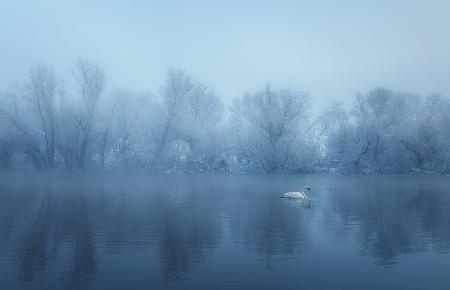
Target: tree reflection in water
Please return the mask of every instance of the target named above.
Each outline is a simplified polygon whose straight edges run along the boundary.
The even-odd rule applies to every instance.
[[[352,224],[356,222],[359,230],[353,231],[360,242],[362,254],[377,257],[379,263],[387,265],[395,263],[397,258],[401,255],[435,250],[441,252],[447,252],[450,247],[450,198],[445,184],[437,178],[420,177],[416,179],[404,177],[385,177],[381,179],[376,177],[349,177],[340,180],[338,185],[329,189],[332,191],[339,187],[339,191],[329,195],[331,207],[342,220],[343,224]]]
[[[16,277],[4,277],[12,283],[52,283],[55,289],[96,287],[123,286],[132,278],[138,289],[150,285],[204,279],[197,270],[217,267],[216,255],[237,263],[252,260],[269,270],[274,270],[274,262],[305,268],[306,259],[316,259],[324,250],[331,254],[336,248],[336,260],[344,240],[355,246],[350,257],[373,256],[378,265],[392,265],[399,262],[399,258],[414,253],[427,253],[447,254],[450,248],[450,200],[445,179],[427,177],[413,178],[409,177],[293,176],[223,176],[217,175],[137,176],[121,179],[105,175],[71,174],[38,176],[30,173],[24,176],[13,175],[0,181],[0,270],[6,267],[15,267]],[[305,178],[316,184],[311,195],[311,208],[297,201],[280,199],[278,194],[307,183]],[[7,266],[1,263],[6,260],[15,262]],[[313,266],[320,270],[323,265],[315,264]]]

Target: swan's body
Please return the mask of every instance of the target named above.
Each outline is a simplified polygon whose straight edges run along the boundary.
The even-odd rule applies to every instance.
[[[305,186],[302,191],[298,192],[289,192],[285,193],[280,197],[283,198],[293,198],[297,199],[306,200],[308,197],[306,193],[307,191],[308,193],[311,189],[311,187],[309,186]]]
[[[288,192],[283,194],[282,198],[292,198],[303,199],[307,199],[307,195],[302,191],[300,192]]]

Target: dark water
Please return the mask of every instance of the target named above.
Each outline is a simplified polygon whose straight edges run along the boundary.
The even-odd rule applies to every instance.
[[[41,176],[15,173],[0,175],[0,289],[237,289],[450,289],[450,179],[443,177],[399,177],[383,176],[371,177],[311,175],[299,176],[227,176],[211,175],[159,176],[46,174]],[[312,185],[309,206],[294,200],[279,199],[279,193],[297,189],[304,185]]]

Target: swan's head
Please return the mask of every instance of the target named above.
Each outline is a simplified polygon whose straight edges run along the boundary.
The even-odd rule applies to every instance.
[[[310,192],[311,191],[311,187],[309,186],[304,186],[303,188],[305,192]]]

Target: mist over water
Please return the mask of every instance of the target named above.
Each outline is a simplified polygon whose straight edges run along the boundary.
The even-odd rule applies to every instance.
[[[446,178],[377,176],[367,177],[309,175],[305,176],[276,175],[266,176],[192,175],[130,175],[119,178],[113,174],[37,174],[8,174],[0,183],[0,258],[1,285],[6,289],[123,289],[132,285],[133,289],[197,289],[201,288],[230,289],[278,289],[282,284],[284,289],[342,287],[349,289],[381,289],[394,289],[406,286],[410,289],[446,289],[449,283],[447,271],[449,265],[450,233],[449,217],[450,197],[448,192],[449,182]],[[297,200],[279,199],[280,193],[309,183],[313,188],[308,206]]]

